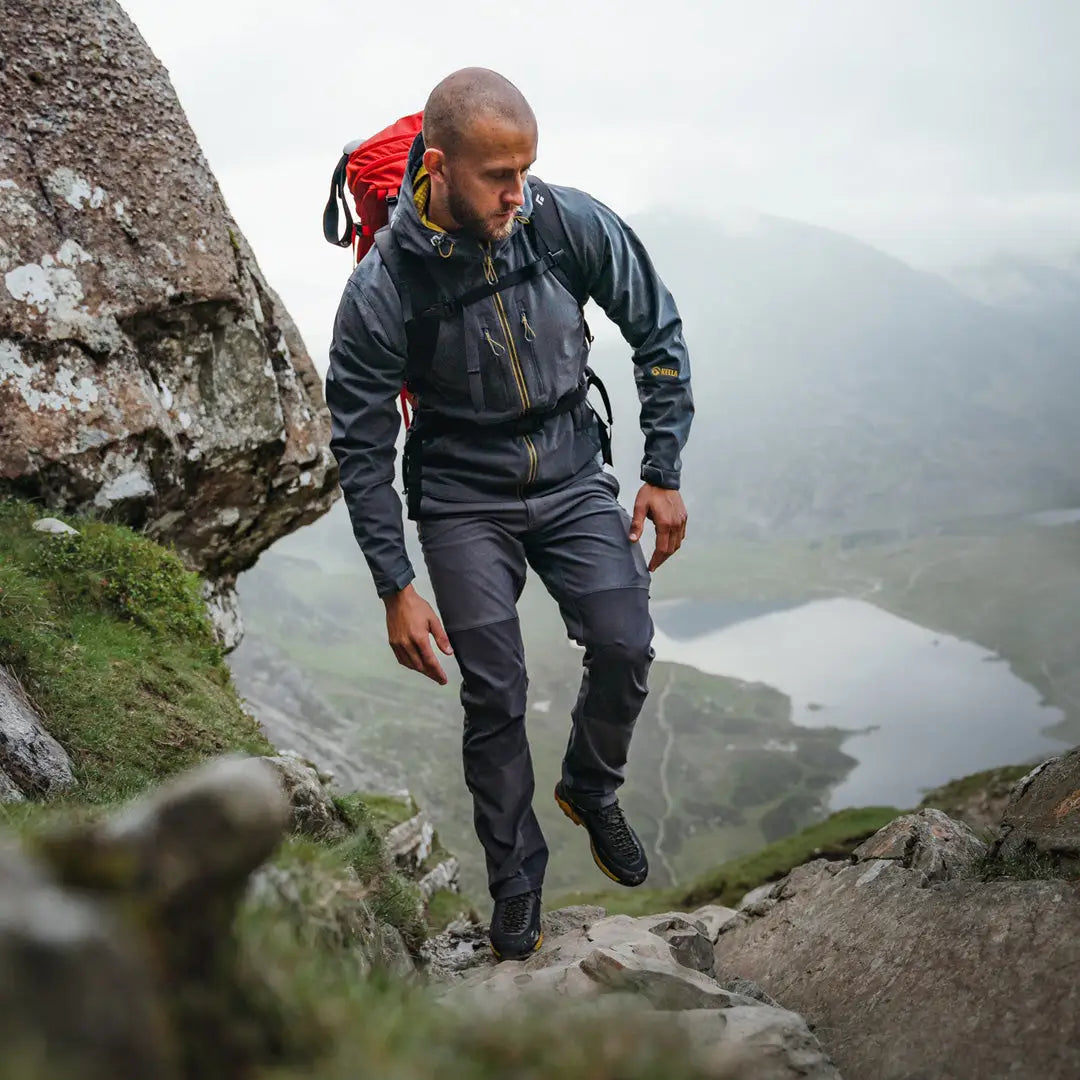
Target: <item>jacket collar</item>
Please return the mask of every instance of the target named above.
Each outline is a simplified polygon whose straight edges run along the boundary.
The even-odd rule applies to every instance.
[[[456,258],[481,259],[486,254],[477,239],[463,232],[448,232],[431,222],[426,216],[428,192],[430,181],[423,166],[424,143],[422,133],[418,133],[410,150],[396,206],[391,221],[394,237],[402,247],[422,256],[447,259]],[[524,191],[524,203],[515,220],[515,226],[509,237],[493,244],[493,253],[512,240],[531,216],[533,205],[531,189],[526,183]]]

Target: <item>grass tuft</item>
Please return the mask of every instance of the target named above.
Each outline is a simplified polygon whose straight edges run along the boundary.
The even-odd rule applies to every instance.
[[[27,503],[0,500],[0,657],[47,719],[48,730],[69,752],[79,786],[73,795],[83,802],[107,804],[125,800],[164,778],[223,751],[270,754],[274,750],[252,718],[241,707],[220,650],[214,642],[196,576],[186,571],[175,555],[126,528],[72,517],[81,537],[44,535],[31,529],[38,511]]]

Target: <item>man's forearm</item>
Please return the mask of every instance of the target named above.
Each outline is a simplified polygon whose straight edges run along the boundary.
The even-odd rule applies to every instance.
[[[400,592],[416,577],[405,547],[401,502],[390,483],[348,490],[343,482],[343,489],[354,533],[371,573],[378,595],[383,598]]]

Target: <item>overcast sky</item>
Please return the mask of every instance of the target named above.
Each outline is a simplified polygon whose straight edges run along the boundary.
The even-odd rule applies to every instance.
[[[791,217],[852,234],[919,266],[933,268],[980,259],[1002,249],[1053,256],[1080,247],[1080,0],[838,0],[711,3],[707,0],[629,0],[600,4],[579,0],[443,0],[381,5],[310,0],[120,0],[165,65],[227,200],[266,274],[293,313],[320,369],[350,255],[321,240],[320,217],[341,145],[422,107],[429,89],[447,72],[471,64],[494,67],[520,86],[537,112],[540,132],[538,175],[591,191],[626,216],[666,202],[713,217],[741,207]]]

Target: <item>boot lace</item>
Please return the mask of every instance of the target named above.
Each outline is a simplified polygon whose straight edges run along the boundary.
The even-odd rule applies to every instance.
[[[526,893],[512,897],[506,901],[502,908],[499,921],[501,929],[505,932],[511,934],[519,934],[525,931],[528,925],[533,893]]]
[[[638,856],[639,847],[621,809],[616,802],[609,806],[601,808],[596,812],[604,831],[605,836],[618,855],[629,859]]]

